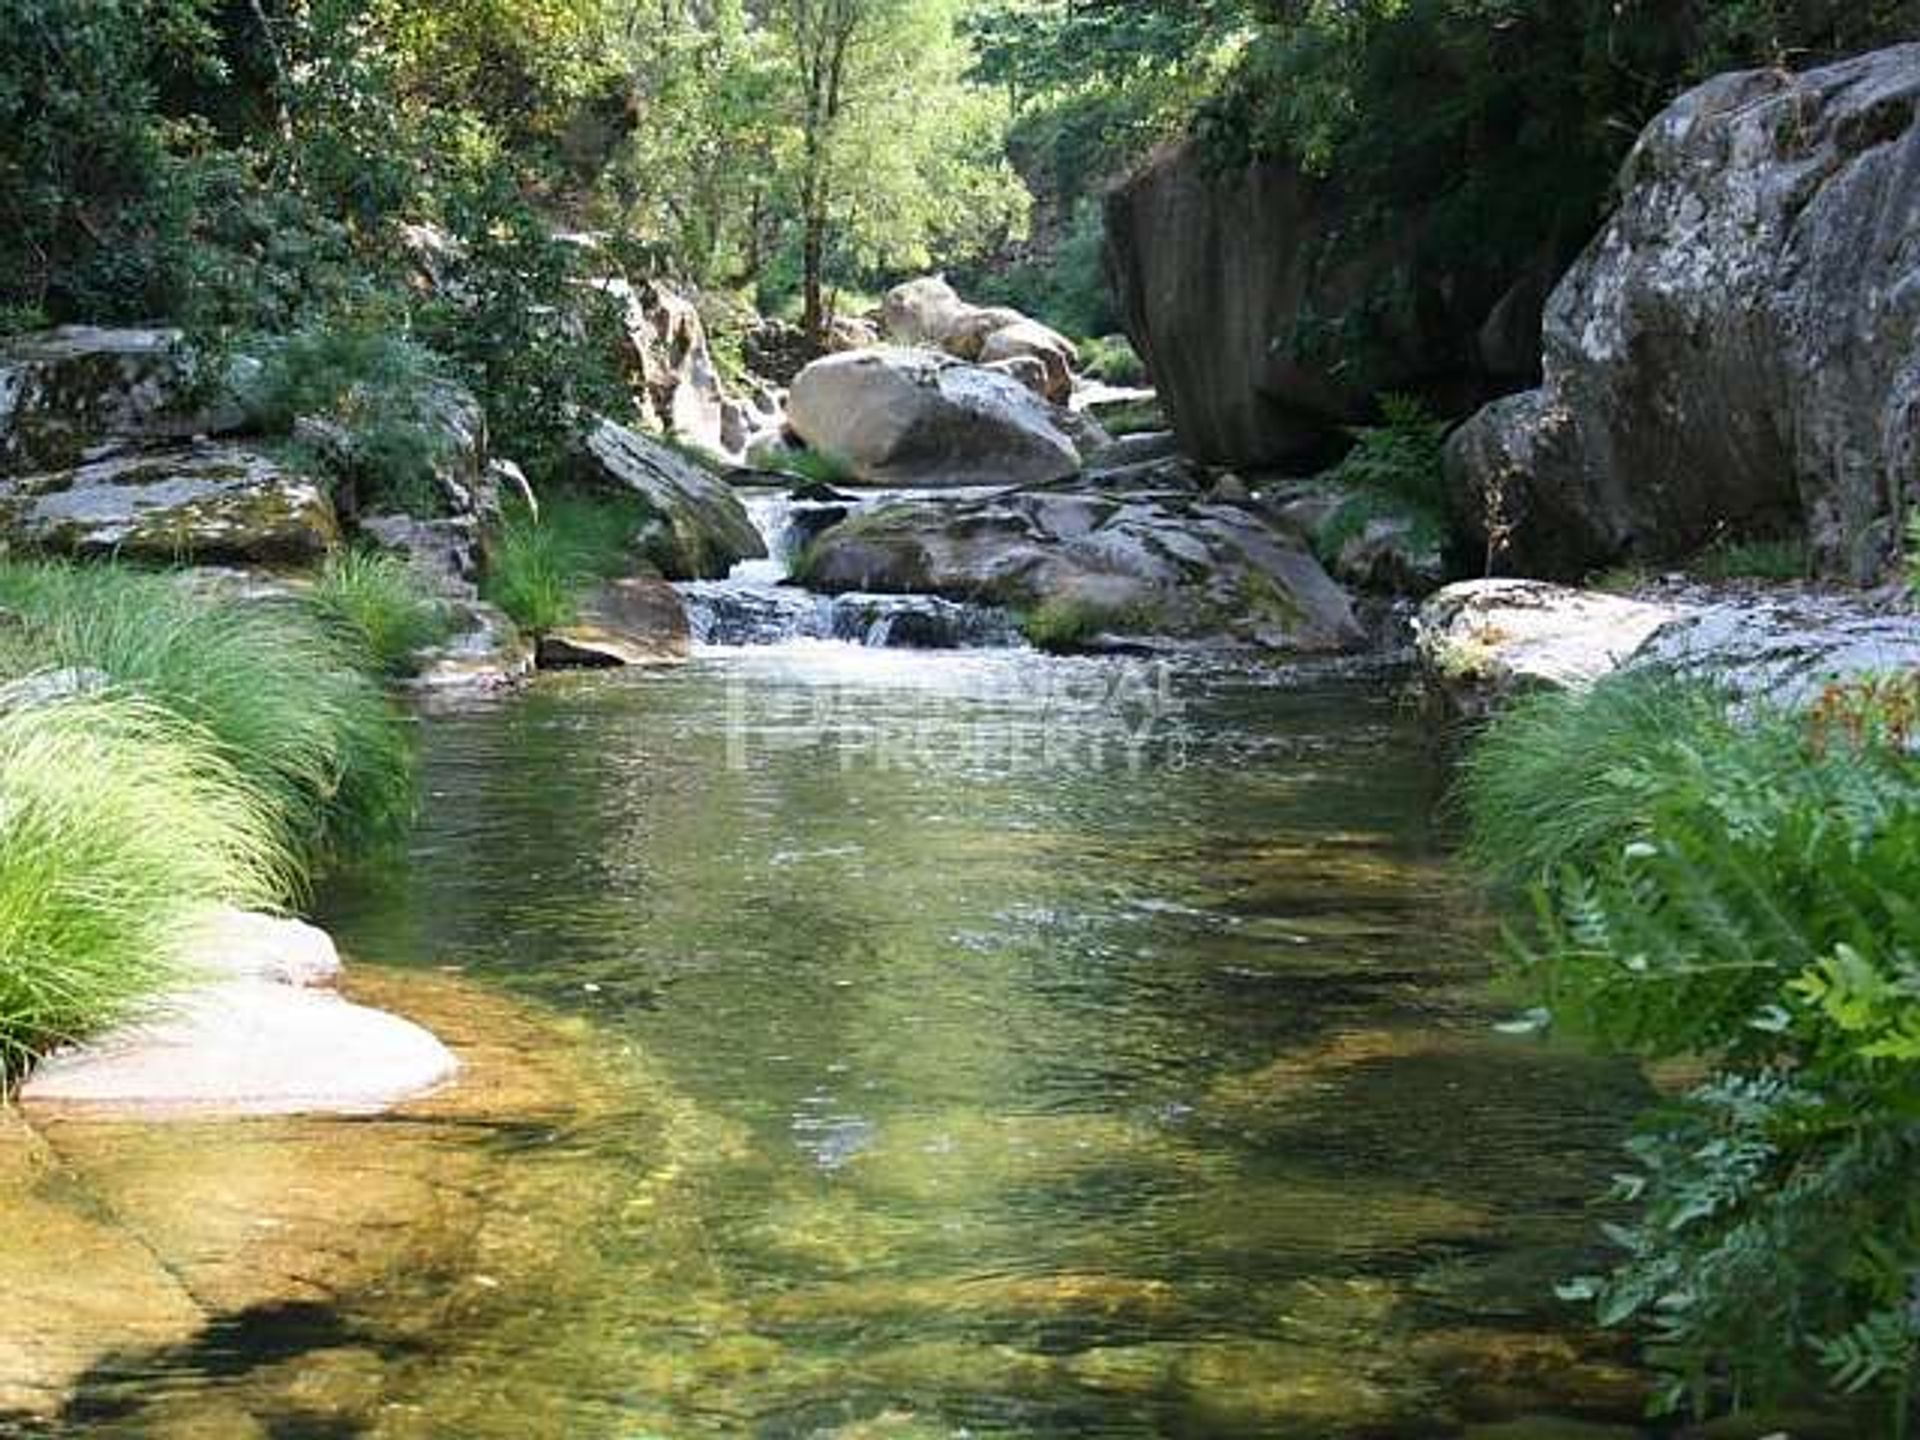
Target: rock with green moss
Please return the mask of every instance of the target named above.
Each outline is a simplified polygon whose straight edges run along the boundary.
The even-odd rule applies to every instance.
[[[72,554],[116,554],[138,558],[269,564],[310,562],[324,555],[341,538],[333,504],[321,485],[302,471],[253,447],[218,441],[198,441],[175,450],[117,453],[73,468],[0,481],[0,537],[11,544]]]
[[[234,432],[244,427],[246,417],[221,375],[190,350],[177,330],[155,328],[121,329],[69,326],[0,342],[0,474],[25,474],[68,469],[115,449]]]
[[[1034,487],[966,500],[904,499],[876,505],[820,536],[802,558],[800,572],[808,586],[829,592],[915,593],[1002,605],[1023,613],[1029,638],[1048,649],[1077,650],[1199,643],[1286,653],[1328,653],[1356,649],[1365,638],[1347,597],[1300,540],[1255,504],[1226,502],[1204,494],[1191,467],[1175,465],[1101,477],[1100,488]]]
[[[651,512],[652,522],[641,545],[646,556],[667,580],[723,579],[736,562],[767,557],[766,545],[736,493],[716,475],[666,443],[604,419],[586,437],[575,459],[575,480],[586,488],[639,495]]]

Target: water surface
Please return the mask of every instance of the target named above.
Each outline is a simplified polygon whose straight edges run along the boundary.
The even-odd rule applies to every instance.
[[[318,1307],[326,1351],[365,1355],[347,1399],[303,1409],[261,1387],[244,1333],[220,1353],[143,1370],[141,1384],[280,1417],[267,1433],[500,1436],[1443,1436],[1590,1432],[1573,1423],[1635,1414],[1636,1378],[1552,1299],[1551,1282],[1581,1265],[1598,1191],[1641,1090],[1632,1071],[1494,1031],[1506,1011],[1485,985],[1493,935],[1448,858],[1435,816],[1439,778],[1381,679],[1048,659],[1013,651],[931,655],[808,644],[702,655],[681,671],[554,680],[425,724],[426,814],[404,862],[328,897],[326,920],[356,957],[463,977],[583,1019],[594,1044],[633,1063],[589,1118],[471,1133],[489,1209],[511,1238],[421,1275],[340,1293]]]

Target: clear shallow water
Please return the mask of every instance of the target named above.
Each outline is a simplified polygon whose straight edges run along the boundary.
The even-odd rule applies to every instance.
[[[591,1044],[633,1064],[602,1077],[593,1115],[536,1127],[475,1127],[446,1143],[476,1152],[493,1243],[319,1302],[316,1350],[369,1356],[331,1409],[290,1407],[244,1325],[219,1350],[149,1363],[138,1385],[279,1420],[273,1435],[1444,1436],[1545,1416],[1527,1435],[1586,1434],[1552,1417],[1631,1418],[1637,1387],[1615,1352],[1573,1332],[1549,1285],[1574,1269],[1639,1084],[1632,1071],[1493,1032],[1504,1011],[1482,986],[1492,938],[1435,833],[1436,775],[1381,684],[1052,661],[1023,652],[927,655],[820,645],[706,654],[680,671],[554,681],[426,724],[427,813],[404,864],[328,897],[325,918],[355,956],[471,978],[589,1020]]]

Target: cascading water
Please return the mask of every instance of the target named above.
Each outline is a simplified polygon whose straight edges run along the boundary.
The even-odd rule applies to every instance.
[[[766,547],[768,558],[741,562],[722,580],[679,584],[696,644],[719,647],[766,646],[801,640],[840,641],[871,647],[932,649],[1008,647],[1022,643],[1017,627],[1004,611],[925,596],[864,594],[816,595],[790,582],[794,563],[810,539],[861,506],[885,497],[870,496],[846,503],[795,500],[784,490],[742,491],[741,498]]]

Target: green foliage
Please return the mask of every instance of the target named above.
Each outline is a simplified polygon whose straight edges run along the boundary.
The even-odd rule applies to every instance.
[[[0,216],[0,303],[43,310],[54,318],[140,319],[167,312],[183,293],[188,272],[190,204],[156,106],[155,70],[163,56],[177,56],[204,46],[206,4],[190,0],[0,0]]]
[[[1037,649],[1060,655],[1085,651],[1103,634],[1135,627],[1142,618],[1130,612],[1076,597],[1066,596],[1050,598],[1018,616],[1022,635]]]
[[[1148,386],[1152,382],[1144,362],[1125,335],[1113,334],[1094,338],[1081,343],[1082,372],[1090,378],[1116,387]]]
[[[118,1021],[180,973],[179,945],[192,923],[210,904],[269,905],[286,895],[297,868],[271,815],[198,729],[166,710],[125,695],[102,695],[10,708],[0,718],[0,934],[0,1082],[19,1073],[35,1055]]]
[[[1347,497],[1315,535],[1313,544],[1324,560],[1338,554],[1347,542],[1378,518],[1405,518],[1413,523],[1412,543],[1422,547],[1444,545],[1447,535],[1442,458],[1447,425],[1434,417],[1418,399],[1389,394],[1381,397],[1382,424],[1352,430],[1353,448],[1325,477]]]
[[[208,737],[221,761],[233,769],[295,852],[322,860],[394,831],[411,816],[414,791],[410,749],[404,729],[377,682],[359,668],[357,653],[299,601],[231,599],[173,576],[138,572],[112,565],[73,565],[9,561],[0,564],[0,605],[13,617],[10,641],[42,667],[103,673],[114,685],[172,713]]]
[[[624,419],[634,403],[615,362],[621,343],[622,311],[612,297],[589,283],[594,277],[582,248],[554,238],[551,225],[522,199],[503,175],[496,172],[448,197],[445,210],[459,244],[440,292],[420,304],[415,314],[420,338],[452,363],[483,404],[497,451],[515,458],[537,482],[552,478],[563,465],[581,428],[595,412]]]
[[[1699,578],[1718,581],[1743,579],[1781,581],[1805,579],[1809,573],[1809,554],[1803,538],[1768,540],[1728,540],[1712,545],[1686,567]]]
[[[544,499],[537,516],[520,509],[510,514],[491,547],[482,593],[530,634],[539,635],[573,622],[583,593],[598,582],[632,573],[638,557],[634,546],[647,518],[642,504],[617,498],[559,493]]]
[[[855,478],[851,465],[844,458],[831,453],[809,448],[785,452],[774,461],[774,468],[808,485],[836,487],[854,482]]]
[[[1625,1255],[1610,1275],[1578,1281],[1567,1294],[1597,1300],[1603,1324],[1642,1323],[1672,1380],[1670,1404],[1773,1398],[1817,1382],[1874,1397],[1894,1433],[1909,1425],[1920,1349],[1912,1305],[1920,1279],[1920,1201],[1910,1183],[1920,1146],[1911,1118],[1920,1095],[1920,909],[1911,896],[1920,865],[1920,769],[1909,749],[1920,709],[1913,682],[1834,687],[1807,718],[1754,708],[1736,716],[1722,696],[1645,677],[1607,681],[1587,692],[1525,699],[1494,723],[1464,780],[1476,856],[1498,877],[1532,883],[1538,925],[1516,949],[1520,972],[1559,1018],[1609,1044],[1656,1056],[1707,1056],[1720,1072],[1672,1107],[1648,1117],[1620,1191],[1638,1217],[1609,1233]]]
[[[309,602],[329,627],[357,650],[366,670],[393,678],[412,673],[419,652],[444,642],[451,633],[452,619],[447,602],[433,592],[414,567],[401,557],[369,550],[347,549],[331,553],[315,580]]]
[[[988,265],[956,268],[955,275],[959,288],[979,303],[1008,305],[1043,321],[1063,333],[1076,336],[1105,335],[1119,327],[1120,319],[1105,271],[1103,211],[1097,199],[1084,199],[1076,205],[1058,241],[1036,258],[1001,269]],[[1135,356],[1132,369],[1138,371],[1139,363]]]
[[[320,444],[314,457],[353,496],[359,508],[388,509],[428,516],[444,513],[447,502],[434,477],[450,441],[432,422],[436,387],[444,382],[444,362],[427,350],[376,325],[348,323],[309,327],[267,346],[260,373],[247,388],[246,398],[257,422],[270,431],[291,433],[297,420],[306,419],[334,428],[336,439]]]

